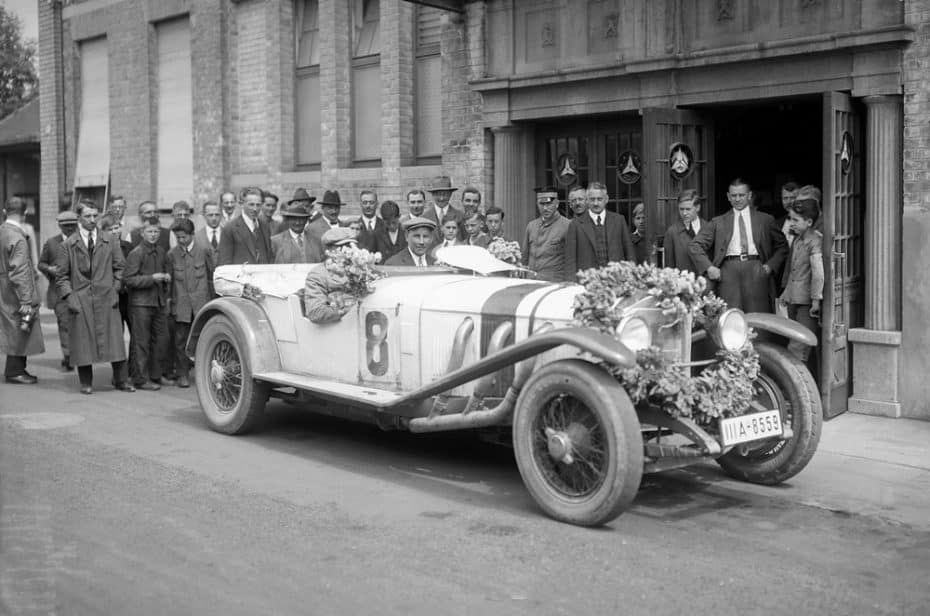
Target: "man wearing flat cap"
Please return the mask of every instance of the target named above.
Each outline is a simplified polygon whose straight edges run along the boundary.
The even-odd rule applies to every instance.
[[[311,322],[319,324],[337,322],[357,304],[353,296],[345,292],[346,278],[329,270],[324,264],[310,270],[305,281],[304,307],[306,316]],[[325,250],[333,250],[356,244],[355,232],[347,227],[336,227],[325,232],[321,239]]]
[[[563,281],[565,260],[565,239],[570,222],[558,212],[559,201],[557,188],[547,186],[534,189],[536,193],[536,203],[539,217],[530,221],[526,227],[523,250],[523,264],[536,273],[539,279],[554,281]]]
[[[432,220],[424,217],[412,217],[404,221],[403,225],[407,247],[390,258],[384,265],[393,266],[427,267],[435,264],[435,260],[429,253],[429,249],[433,241],[436,225]]]
[[[454,215],[457,219],[459,224],[459,240],[464,240],[464,212],[448,204],[457,188],[452,186],[451,179],[445,175],[433,179],[428,190],[434,203],[423,211],[423,217],[432,220],[436,226],[434,244],[438,244],[442,239],[440,231],[443,219],[450,214]]]
[[[37,265],[39,271],[47,277],[49,283],[46,298],[46,306],[54,310],[58,326],[59,338],[62,353],[61,368],[67,371],[72,369],[69,362],[68,330],[70,318],[67,302],[60,298],[55,282],[55,278],[58,272],[57,258],[64,240],[77,231],[78,225],[78,215],[69,209],[57,215],[57,221],[60,233],[49,238],[44,246]]]
[[[292,203],[281,211],[287,229],[275,235],[271,239],[275,264],[292,264],[313,262],[313,249],[306,232],[309,214],[305,207],[298,203]]]
[[[307,226],[307,235],[312,244],[311,251],[312,258],[310,262],[323,262],[325,255],[322,237],[326,231],[343,226],[339,218],[340,211],[343,203],[337,190],[326,190],[322,199],[316,202],[322,215]]]

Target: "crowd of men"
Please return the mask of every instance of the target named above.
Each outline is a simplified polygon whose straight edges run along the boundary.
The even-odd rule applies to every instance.
[[[457,190],[448,177],[435,178],[428,188],[408,191],[404,210],[393,200],[380,201],[374,189],[359,193],[360,217],[343,218],[340,192],[328,189],[319,200],[300,187],[283,206],[276,195],[255,187],[223,192],[217,201],[206,201],[201,208],[201,222],[195,226],[193,209],[185,200],[173,204],[171,229],[162,227],[155,202],[140,202],[137,224],[126,220],[126,199],[113,196],[103,211],[94,201],[83,199],[58,214],[59,233],[47,240],[36,264],[28,234],[23,230],[24,201],[16,196],[7,202],[0,232],[0,351],[6,354],[5,378],[8,383],[32,384],[38,380],[26,370],[26,357],[44,352],[41,330],[35,323],[39,302],[36,270],[48,278],[47,305],[55,311],[63,356],[62,369],[77,369],[81,393],[93,393],[93,364],[111,362],[114,388],[121,391],[156,390],[165,385],[190,386],[189,359],[184,348],[194,316],[213,295],[213,270],[219,265],[322,263],[327,249],[350,242],[381,255],[383,264],[424,267],[435,264],[438,248],[454,245],[486,246],[503,235],[504,211],[498,207],[483,207],[480,190],[467,186],[460,191],[461,210],[449,203]],[[735,178],[727,189],[731,210],[709,221],[699,218],[701,198],[695,190],[683,190],[678,197],[679,219],[666,230],[662,244],[664,265],[706,276],[727,304],[748,311],[773,311],[776,301],[784,305],[788,315],[816,331],[823,285],[819,225],[820,193],[815,187],[786,184],[781,193],[786,216],[779,220],[753,207],[750,184]],[[645,236],[643,203],[634,206],[632,228],[621,215],[608,210],[609,195],[605,185],[594,182],[567,192],[571,220],[559,212],[559,190],[548,186],[536,189],[537,218],[530,221],[520,242],[523,265],[542,280],[573,281],[578,270],[601,267],[612,261],[655,261],[655,249]],[[340,317],[339,311],[320,306],[319,321]],[[131,333],[128,354],[124,340],[124,326]]]

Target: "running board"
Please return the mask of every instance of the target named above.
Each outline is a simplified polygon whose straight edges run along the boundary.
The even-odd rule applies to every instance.
[[[323,398],[347,402],[352,402],[362,405],[382,409],[394,406],[402,394],[386,390],[362,386],[279,371],[252,374],[254,379],[271,384],[276,387],[292,387],[318,395]]]

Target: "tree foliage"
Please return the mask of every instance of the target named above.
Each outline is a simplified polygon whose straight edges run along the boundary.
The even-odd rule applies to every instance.
[[[17,108],[37,91],[38,81],[35,64],[36,52],[36,44],[34,40],[24,40],[22,34],[22,24],[20,19],[8,9],[0,4],[0,117],[4,117]]]

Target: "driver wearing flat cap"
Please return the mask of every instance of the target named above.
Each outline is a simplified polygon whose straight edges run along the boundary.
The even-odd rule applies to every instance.
[[[344,291],[347,281],[344,275],[330,270],[324,265],[311,269],[306,278],[304,303],[306,315],[310,321],[319,324],[337,322],[356,305],[355,297]],[[357,242],[355,232],[347,227],[335,227],[323,233],[321,238],[325,251],[337,250],[345,246],[355,246]]]
[[[435,259],[428,252],[434,238],[436,223],[428,218],[413,216],[403,222],[403,227],[407,243],[407,249],[399,252],[390,258],[384,265],[393,266],[426,267],[435,264]]]

